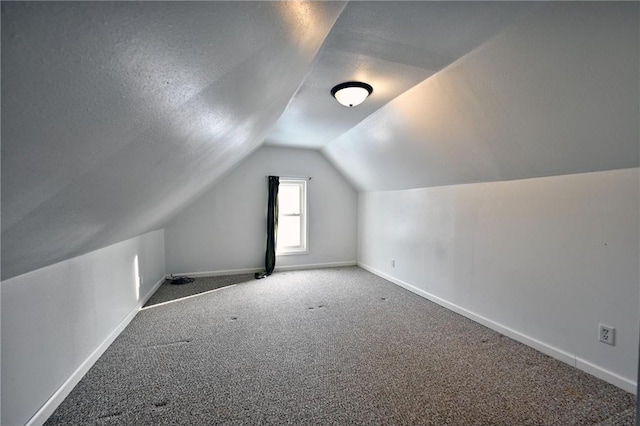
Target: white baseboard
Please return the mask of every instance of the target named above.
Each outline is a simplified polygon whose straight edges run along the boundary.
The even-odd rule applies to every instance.
[[[331,268],[344,267],[357,266],[357,261],[347,261],[345,262],[319,263],[315,264],[295,265],[275,267],[275,271],[282,271],[305,270],[314,269]]]
[[[485,326],[541,352],[603,380],[633,394],[637,394],[637,384],[610,371],[581,359],[574,355],[540,341],[503,325],[445,300],[365,264],[358,262],[358,266],[435,303]]]
[[[166,279],[164,277],[157,282],[107,337],[89,356],[71,375],[29,420],[25,426],[42,426],[52,414],[100,357],[113,342],[133,319],[143,306]]]
[[[637,394],[637,384],[634,382],[605,369],[580,358],[576,356],[576,367],[581,370],[596,377],[614,385],[631,393]]]
[[[172,275],[179,276],[187,276],[195,278],[222,276],[230,275],[251,274],[264,270],[264,266],[257,266],[253,268],[249,268],[213,271],[195,272],[175,273]],[[346,261],[344,262],[318,263],[314,264],[293,265],[283,266],[276,266],[274,270],[277,271],[306,270],[310,269],[333,268],[340,267],[357,266],[357,261]],[[167,278],[171,277],[167,274]]]

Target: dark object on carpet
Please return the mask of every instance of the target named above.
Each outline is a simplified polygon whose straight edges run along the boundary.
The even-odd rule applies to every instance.
[[[311,425],[634,425],[635,396],[426,300],[357,267],[276,273],[259,284],[251,276],[210,278],[209,288],[217,281],[234,285],[142,310],[100,358],[45,424],[50,425],[201,425],[282,424]],[[161,291],[188,290],[191,286],[162,286]]]
[[[191,283],[195,281],[195,279],[190,277],[182,276],[175,276],[171,275],[167,280],[168,281],[173,285],[182,285]]]

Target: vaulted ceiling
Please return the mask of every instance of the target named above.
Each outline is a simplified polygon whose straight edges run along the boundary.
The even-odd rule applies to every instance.
[[[68,2],[2,2],[2,280],[159,228],[262,144],[318,149],[360,190],[383,190],[509,179],[638,166],[638,75],[639,3],[415,2]],[[353,79],[367,81],[375,92],[359,108],[347,109],[336,103],[328,92],[334,84]]]

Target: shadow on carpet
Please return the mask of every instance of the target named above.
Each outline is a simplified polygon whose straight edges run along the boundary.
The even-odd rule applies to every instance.
[[[173,301],[200,294],[237,284],[255,280],[252,274],[245,274],[241,275],[225,276],[196,278],[192,283],[177,285],[172,284],[167,279],[152,296],[143,307],[144,308],[153,306],[159,304]]]

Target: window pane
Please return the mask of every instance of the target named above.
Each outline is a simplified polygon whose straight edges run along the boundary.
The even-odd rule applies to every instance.
[[[301,218],[298,216],[279,216],[277,243],[278,247],[296,247],[300,245]]]
[[[279,188],[278,200],[279,210],[279,214],[300,214],[300,185],[293,185],[281,184]]]

